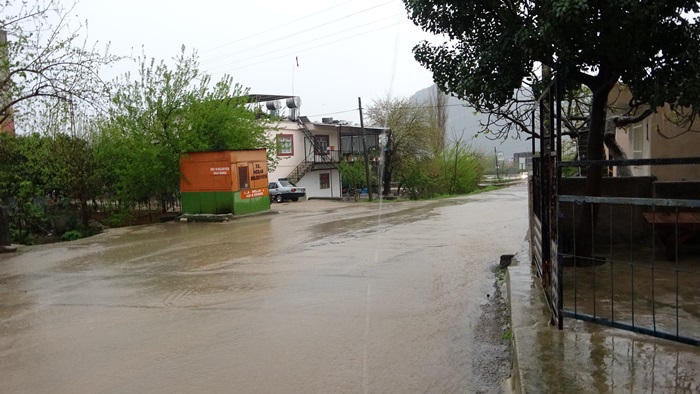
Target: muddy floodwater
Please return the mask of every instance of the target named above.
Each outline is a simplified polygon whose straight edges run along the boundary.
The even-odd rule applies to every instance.
[[[494,392],[481,378],[490,359],[474,336],[489,292],[493,293],[494,275],[490,270],[502,254],[517,253],[527,232],[527,187],[520,185],[489,193],[435,201],[376,203],[354,203],[316,200],[271,205],[275,213],[246,217],[223,223],[168,223],[109,230],[95,237],[67,243],[20,248],[19,253],[0,255],[0,392],[105,393],[143,392],[330,393],[443,393]]]

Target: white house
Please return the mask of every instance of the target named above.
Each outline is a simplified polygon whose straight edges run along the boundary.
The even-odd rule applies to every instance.
[[[341,161],[353,161],[362,157],[362,127],[323,117],[321,122],[314,122],[304,116],[299,116],[300,101],[298,97],[273,95],[250,95],[251,101],[264,103],[270,114],[280,115],[281,101],[285,100],[290,113],[276,125],[275,129],[269,131],[269,138],[275,141],[279,161],[275,169],[267,175],[270,180],[285,178],[298,186],[306,188],[307,198],[339,198],[343,196],[342,188],[343,184],[338,168]],[[373,164],[377,164],[377,158],[381,148],[380,139],[382,134],[389,132],[387,128],[365,127],[364,133],[369,155],[372,159]]]

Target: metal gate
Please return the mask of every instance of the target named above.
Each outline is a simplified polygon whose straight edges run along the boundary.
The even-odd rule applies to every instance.
[[[559,90],[556,78],[544,91],[537,101],[537,105],[532,115],[532,126],[533,134],[541,138],[532,138],[533,164],[533,174],[530,185],[531,193],[531,212],[530,219],[531,255],[537,270],[537,274],[541,280],[545,297],[551,312],[551,322],[561,329],[563,325],[561,311],[562,307],[561,284],[561,268],[557,261],[557,222],[556,207],[559,173],[559,169],[557,165],[561,158],[561,138],[555,138],[561,132],[559,119],[561,111],[561,105],[558,96]],[[536,155],[536,140],[539,141],[539,155]]]
[[[561,162],[561,89],[555,78],[538,101],[532,119],[532,128],[538,138],[533,138],[533,174],[530,185],[530,227],[531,255],[551,313],[551,322],[562,329],[564,317],[576,319],[694,345],[700,344],[700,235],[693,241],[695,235],[700,233],[700,181],[681,183],[674,190],[668,182],[659,182],[650,177],[628,178],[607,177],[604,182],[609,188],[600,196],[588,196],[574,185],[583,178],[561,178],[562,169],[569,167],[588,168],[599,166],[610,168],[618,166],[700,166],[700,157],[679,158]],[[577,255],[577,241],[582,236],[591,238],[593,247],[591,256]],[[577,234],[577,222],[586,216],[591,218],[590,234]],[[583,210],[591,210],[587,216]]]

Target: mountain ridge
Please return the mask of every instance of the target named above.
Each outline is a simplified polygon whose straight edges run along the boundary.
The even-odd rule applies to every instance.
[[[462,141],[469,143],[474,150],[487,154],[492,154],[495,148],[502,153],[506,160],[513,158],[514,153],[531,151],[531,142],[522,136],[518,139],[509,138],[505,140],[490,140],[485,135],[476,133],[481,129],[480,122],[485,122],[487,118],[486,114],[477,112],[464,101],[447,94],[447,117],[446,134],[447,142],[455,142],[461,138]],[[423,103],[428,102],[436,86],[434,83],[429,87],[419,90],[408,99],[417,103]]]

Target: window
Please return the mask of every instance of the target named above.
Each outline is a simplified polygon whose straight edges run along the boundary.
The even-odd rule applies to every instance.
[[[329,136],[320,135],[316,135],[314,138],[315,142],[315,146],[316,150],[315,154],[322,155],[328,154],[327,153],[327,147],[329,147]]]
[[[632,155],[632,159],[639,159],[643,158],[644,137],[643,128],[643,124],[636,124],[632,126],[631,135]]]
[[[320,189],[326,189],[330,188],[330,180],[329,173],[323,173],[319,174],[320,185]]]
[[[238,167],[239,181],[239,190],[249,189],[248,167],[246,166],[242,167]]]
[[[280,156],[290,156],[294,155],[293,135],[289,134],[279,134],[276,136],[277,148],[277,154]]]

